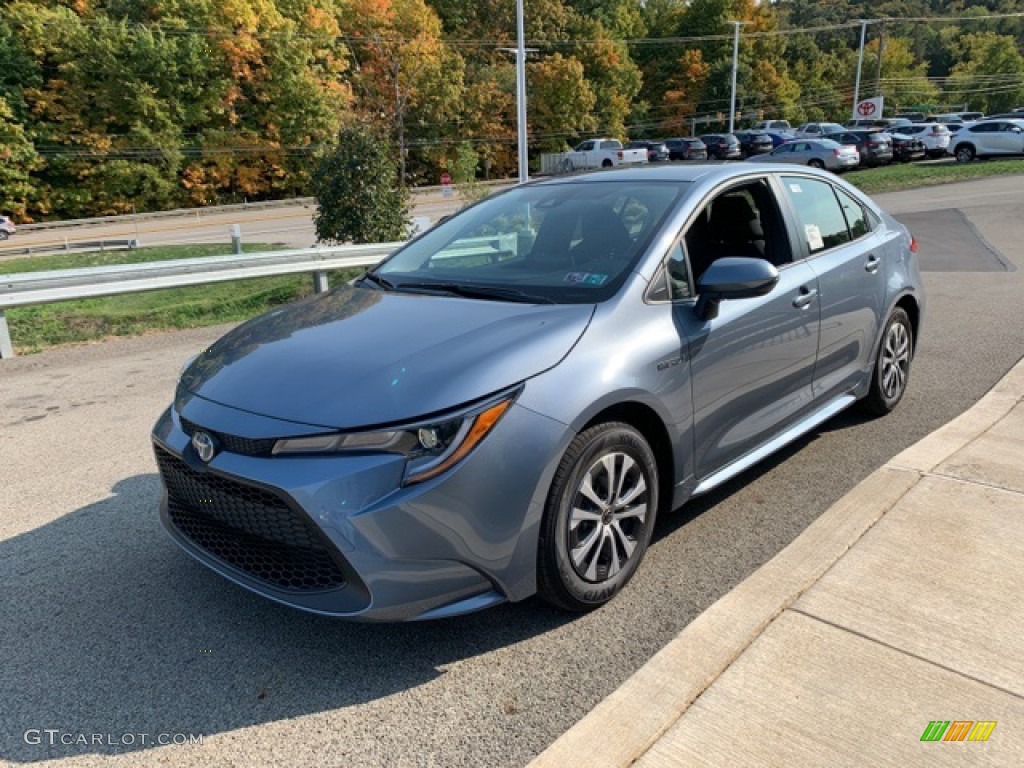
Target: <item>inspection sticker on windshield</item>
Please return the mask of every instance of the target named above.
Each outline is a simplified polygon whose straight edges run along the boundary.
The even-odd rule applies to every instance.
[[[811,224],[809,225],[805,225],[805,231],[808,244],[811,251],[816,251],[824,248],[824,244],[819,227],[816,225]]]
[[[789,186],[791,190],[791,191],[795,193],[800,193],[803,191],[802,190],[799,184],[792,183],[791,182]]]
[[[600,286],[606,282],[609,276],[606,274],[578,272],[573,272],[566,275],[564,282],[572,284],[583,284]]]

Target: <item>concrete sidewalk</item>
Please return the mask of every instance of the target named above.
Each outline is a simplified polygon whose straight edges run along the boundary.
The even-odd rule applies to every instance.
[[[1023,360],[969,411],[897,456],[846,495],[777,556],[703,613],[647,664],[530,764],[531,768],[626,766],[843,766],[1024,765],[1024,364]],[[968,736],[974,727],[956,723],[996,722],[987,740],[921,741],[932,720],[951,723],[944,734]]]

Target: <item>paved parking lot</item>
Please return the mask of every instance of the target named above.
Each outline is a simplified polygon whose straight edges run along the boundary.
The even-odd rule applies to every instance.
[[[524,764],[617,686],[705,608],[772,556],[856,483],[891,457],[972,404],[1024,353],[1024,279],[1020,270],[949,271],[957,254],[983,267],[994,252],[1018,268],[1024,261],[1024,194],[1019,178],[970,184],[936,193],[903,193],[878,197],[902,216],[914,216],[919,240],[936,239],[936,247],[921,249],[930,306],[908,395],[894,415],[874,422],[843,414],[764,465],[659,522],[655,541],[637,577],[610,606],[582,618],[557,613],[534,600],[444,622],[390,626],[343,624],[282,608],[237,589],[182,555],[159,528],[155,509],[159,489],[147,430],[170,398],[179,363],[224,329],[162,334],[55,351],[0,363],[0,627],[0,760],[14,765],[51,760],[60,765],[177,765],[514,766]],[[182,746],[124,743],[123,735],[202,734],[204,743]],[[961,242],[941,234],[951,207],[961,211],[991,252],[960,230]],[[28,730],[104,736],[100,743],[35,743]]]

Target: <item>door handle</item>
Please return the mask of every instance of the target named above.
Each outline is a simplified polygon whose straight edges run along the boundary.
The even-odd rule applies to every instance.
[[[870,254],[865,265],[865,270],[872,274],[877,272],[882,261],[875,254]]]
[[[800,293],[792,302],[794,307],[804,309],[808,307],[817,293],[817,289],[812,289],[805,286],[800,288]]]

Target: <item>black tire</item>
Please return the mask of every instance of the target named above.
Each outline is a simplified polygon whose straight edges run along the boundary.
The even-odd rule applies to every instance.
[[[659,501],[658,469],[654,454],[644,437],[632,426],[619,422],[606,422],[592,427],[577,435],[568,448],[555,474],[545,508],[538,544],[538,593],[546,601],[565,610],[583,612],[597,608],[611,600],[628,582],[640,564],[650,540]],[[585,481],[589,482],[590,493],[584,491]],[[578,551],[573,555],[574,542]]]
[[[9,233],[8,232],[4,230],[0,230],[0,241],[4,241],[8,239],[9,235]]]
[[[955,158],[958,163],[965,163],[974,160],[976,156],[975,148],[969,144],[960,144],[955,149]]]
[[[815,168],[820,169],[825,169],[825,163],[819,159],[813,158],[808,161],[808,165]]]
[[[602,163],[602,168],[609,168],[613,166],[613,162],[609,159],[605,159]]]
[[[913,328],[906,312],[901,308],[896,308],[889,317],[880,342],[872,375],[871,386],[867,395],[862,401],[863,408],[872,415],[881,416],[891,412],[902,398],[909,380],[910,370],[914,352]]]

